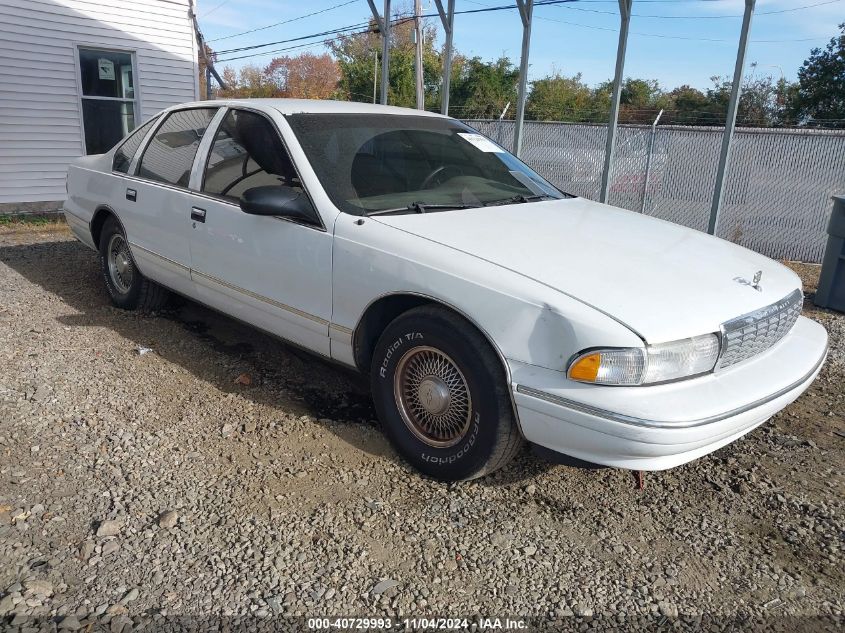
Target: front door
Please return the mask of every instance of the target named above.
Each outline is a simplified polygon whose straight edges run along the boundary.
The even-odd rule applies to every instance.
[[[202,138],[218,108],[196,108],[171,112],[154,133],[140,157],[134,177],[123,179],[125,186],[121,203],[126,212],[120,213],[131,247],[133,256],[145,275],[183,294],[192,295],[193,283],[190,278],[190,248],[191,222],[187,212],[193,196],[188,189],[193,164]]]
[[[198,298],[205,303],[293,342],[324,355],[329,356],[328,326],[331,315],[331,261],[332,235],[325,230],[316,215],[313,223],[299,223],[276,217],[249,215],[240,210],[238,201],[243,192],[253,187],[280,185],[302,188],[301,182],[278,132],[272,122],[259,112],[243,109],[230,109],[222,119],[209,149],[207,164],[192,205],[193,228],[191,232],[191,272]]]

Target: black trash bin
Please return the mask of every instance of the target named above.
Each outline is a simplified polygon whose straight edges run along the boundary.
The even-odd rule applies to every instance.
[[[845,312],[845,196],[833,196],[834,204],[828,227],[828,240],[823,261],[821,273],[814,301],[817,306]]]

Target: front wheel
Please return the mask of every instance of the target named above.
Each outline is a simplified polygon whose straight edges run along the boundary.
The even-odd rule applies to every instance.
[[[400,315],[385,329],[376,346],[371,373],[371,383],[375,405],[386,434],[398,452],[417,469],[435,478],[446,481],[473,479],[499,469],[509,462],[522,446],[522,439],[518,430],[504,372],[499,359],[485,338],[466,320],[439,306],[423,306]]]
[[[169,294],[166,289],[143,276],[136,266],[131,254],[128,241],[120,225],[114,217],[109,217],[103,227],[99,244],[100,264],[105,284],[114,305],[120,308],[131,310],[153,311],[161,308],[166,304]]]

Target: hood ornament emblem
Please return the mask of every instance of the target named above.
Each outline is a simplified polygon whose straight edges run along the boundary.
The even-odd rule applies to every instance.
[[[762,270],[758,270],[753,276],[751,281],[739,276],[733,278],[734,281],[742,285],[748,286],[759,292],[762,292],[762,287],[760,283],[763,274]]]

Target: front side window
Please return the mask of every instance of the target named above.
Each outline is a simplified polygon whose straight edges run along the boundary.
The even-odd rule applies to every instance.
[[[113,171],[123,173],[127,173],[132,160],[147,132],[158,117],[154,117],[133,132],[120,146],[116,151],[113,160]]]
[[[235,109],[228,112],[220,125],[209,153],[202,190],[203,192],[224,197],[236,202],[246,190],[255,187],[273,185],[283,185],[300,189],[301,185],[293,165],[279,136],[271,122],[263,116],[253,112]]]
[[[202,138],[217,108],[198,108],[172,112],[158,129],[144,151],[138,170],[138,176],[160,182],[185,187],[189,184],[191,169]]]
[[[345,114],[297,114],[286,116],[304,151],[327,193],[338,208],[351,214],[393,213],[481,206],[563,197],[561,192],[511,154],[462,123],[448,118],[407,115]]]
[[[133,53],[84,48],[78,48],[78,55],[80,74],[82,114],[85,137],[86,154],[97,154],[106,152],[135,128],[136,115],[135,81],[133,67]]]

